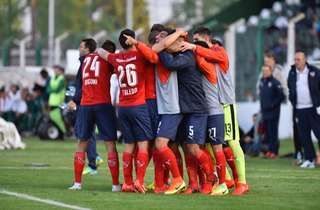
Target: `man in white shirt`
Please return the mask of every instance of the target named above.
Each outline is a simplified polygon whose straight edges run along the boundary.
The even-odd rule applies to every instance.
[[[316,156],[314,147],[312,142],[311,135],[311,129],[317,138],[319,144],[320,136],[320,70],[314,66],[310,65],[306,62],[305,54],[299,50],[295,55],[295,65],[293,65],[289,73],[288,80],[289,95],[289,99],[293,106],[295,115],[294,119],[297,124],[299,138],[301,142],[304,149],[304,157],[305,161],[301,165],[300,167],[305,168],[315,168],[315,160]]]

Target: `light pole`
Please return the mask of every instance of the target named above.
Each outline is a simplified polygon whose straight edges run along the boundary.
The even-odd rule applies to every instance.
[[[54,10],[55,4],[55,0],[49,0],[49,6],[48,11],[49,9],[48,16],[48,65],[51,66],[53,65],[54,47],[54,29],[55,31],[54,24],[54,15],[55,11]]]
[[[133,29],[133,0],[126,0],[126,27],[130,29]]]

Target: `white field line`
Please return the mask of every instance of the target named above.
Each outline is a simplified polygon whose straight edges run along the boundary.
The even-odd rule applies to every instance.
[[[2,194],[12,196],[23,199],[43,203],[50,205],[67,208],[69,209],[80,210],[91,210],[91,209],[78,206],[66,204],[61,202],[56,201],[47,199],[43,199],[29,195],[20,193],[12,192],[2,189],[0,189],[0,194]]]
[[[17,170],[73,170],[73,168],[71,167],[49,167],[47,166],[43,167],[21,166],[0,166],[0,169]]]

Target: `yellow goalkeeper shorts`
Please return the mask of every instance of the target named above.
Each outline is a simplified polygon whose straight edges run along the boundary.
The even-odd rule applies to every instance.
[[[225,132],[225,141],[236,140],[240,140],[239,128],[238,123],[236,112],[236,106],[233,104],[229,104],[231,105],[225,105],[223,106],[224,110],[224,114]]]

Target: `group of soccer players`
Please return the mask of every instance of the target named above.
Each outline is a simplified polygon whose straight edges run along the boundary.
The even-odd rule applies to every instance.
[[[108,39],[100,48],[96,49],[96,43],[91,39],[85,39],[82,44],[84,48],[88,52],[83,61],[81,69],[82,77],[82,91],[81,102],[78,109],[76,126],[77,130],[78,146],[74,156],[74,185],[68,189],[76,190],[81,189],[81,177],[85,162],[85,153],[89,139],[97,126],[99,138],[104,140],[108,154],[108,164],[112,177],[112,190],[116,191],[145,193],[147,189],[144,179],[149,162],[153,158],[154,168],[154,192],[170,195],[179,193],[190,194],[197,192],[214,195],[225,195],[229,193],[229,189],[234,188],[233,195],[241,195],[249,191],[245,176],[245,164],[244,155],[239,143],[239,131],[236,117],[235,100],[227,53],[219,41],[212,39],[209,28],[199,27],[193,34],[192,43],[188,41],[188,33],[181,29],[172,29],[156,23],[151,29],[148,38],[148,45],[136,40],[134,31],[126,29],[119,34],[119,42],[123,50],[117,53],[109,47],[115,45]],[[115,142],[117,138],[116,131],[117,120],[124,139],[125,147],[122,154],[123,176],[124,180],[122,186],[119,183],[119,160]],[[111,104],[110,87],[110,79],[112,74],[116,74],[118,79],[120,94],[117,109]],[[183,160],[180,151],[183,151],[189,184],[185,184],[183,177]],[[228,173],[227,162],[232,171],[232,176]],[[133,168],[135,168],[136,178],[133,180]]]

